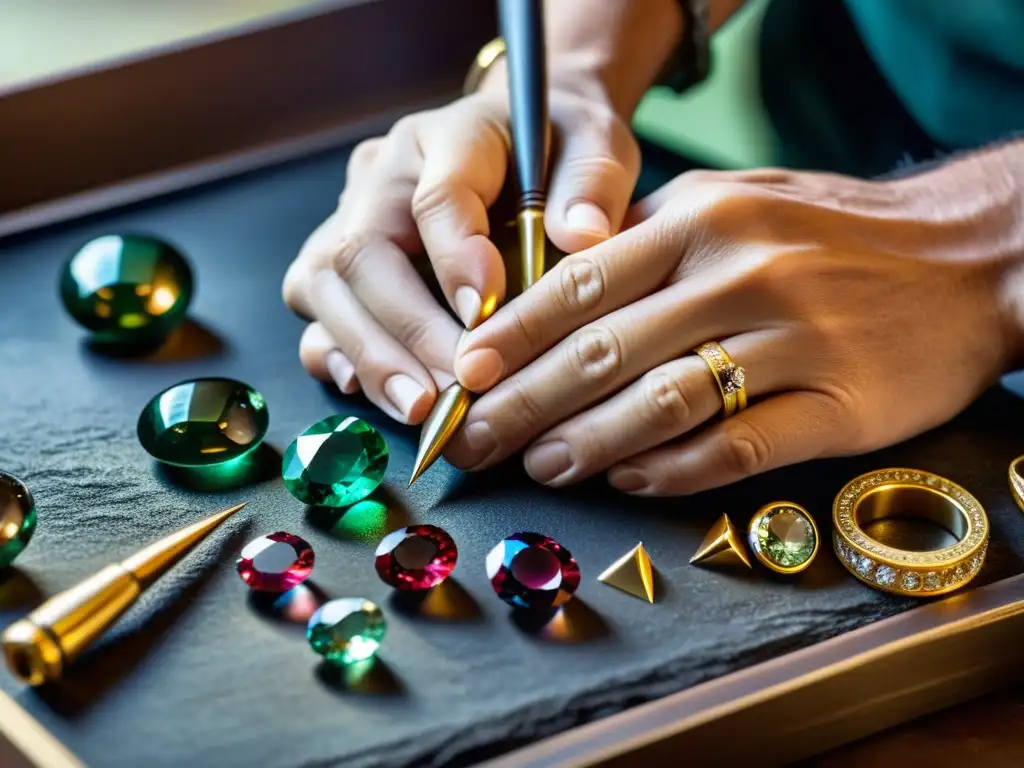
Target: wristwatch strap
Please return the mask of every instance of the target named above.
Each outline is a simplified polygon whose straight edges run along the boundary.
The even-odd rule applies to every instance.
[[[655,82],[656,85],[665,85],[680,93],[706,79],[710,69],[709,23],[709,0],[678,0],[683,16],[683,37]]]

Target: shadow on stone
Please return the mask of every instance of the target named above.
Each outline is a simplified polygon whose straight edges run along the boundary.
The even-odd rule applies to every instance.
[[[562,607],[553,611],[531,611],[520,609],[514,610],[511,615],[512,622],[524,633],[548,642],[564,644],[578,644],[600,640],[609,636],[612,630],[602,616],[581,599],[574,597]]]
[[[84,346],[90,353],[109,358],[148,363],[175,363],[221,356],[227,349],[227,343],[207,325],[188,317],[166,337],[160,337],[127,343],[101,337],[87,337],[83,342]]]
[[[324,660],[316,668],[316,677],[327,688],[338,694],[354,694],[366,696],[394,697],[404,695],[405,688],[402,682],[382,659],[375,657],[363,661],[354,663],[345,667],[335,665]]]
[[[159,479],[173,486],[201,492],[219,492],[258,484],[280,477],[282,456],[277,449],[266,443],[262,443],[256,449],[241,457],[219,464],[202,467],[183,467],[154,462],[154,472]]]
[[[308,580],[307,581],[283,593],[262,592],[254,590],[250,591],[248,599],[249,607],[262,617],[276,623],[295,625],[304,631],[310,618],[329,598],[325,592],[315,584]]]
[[[389,597],[390,606],[395,612],[411,618],[420,618],[440,622],[474,622],[482,620],[483,614],[475,598],[452,577],[433,588],[422,591],[407,591],[395,590]]]
[[[36,607],[44,598],[42,591],[30,575],[16,566],[11,566],[5,569],[0,569],[0,611],[21,611]]]
[[[349,507],[342,508],[326,507],[307,507],[306,513],[307,521],[314,527],[336,538],[376,543],[387,533],[410,524],[410,518],[404,505],[382,486],[370,497]]]

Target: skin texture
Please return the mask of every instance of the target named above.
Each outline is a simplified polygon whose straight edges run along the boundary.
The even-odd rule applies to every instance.
[[[519,453],[534,480],[560,487],[602,472],[619,490],[645,495],[683,495],[812,458],[860,453],[902,440],[950,419],[1020,359],[1024,245],[1024,145],[1019,143],[969,155],[917,177],[885,182],[775,169],[687,173],[631,208],[627,206],[640,165],[628,118],[670,49],[680,22],[676,1],[563,0],[550,6],[551,116],[557,139],[545,225],[551,241],[570,256],[477,328],[482,306],[504,302],[505,270],[489,232],[488,214],[507,179],[510,143],[503,69],[496,67],[477,94],[400,121],[387,136],[365,142],[354,152],[337,211],[312,234],[284,278],[284,299],[310,322],[300,344],[300,359],[314,377],[335,381],[343,393],[362,392],[388,415],[405,423],[421,423],[440,390],[455,380],[481,394],[445,455],[457,467],[480,470]],[[749,408],[721,421],[721,396],[707,366],[691,350],[707,340],[717,340],[746,372]],[[426,253],[451,311],[433,298],[409,259]],[[724,2],[712,9],[715,26],[738,4]]]

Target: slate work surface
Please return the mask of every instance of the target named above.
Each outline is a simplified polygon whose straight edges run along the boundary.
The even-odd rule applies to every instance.
[[[914,606],[912,601],[883,596],[848,577],[826,545],[812,568],[798,579],[779,580],[760,570],[738,576],[686,564],[716,516],[726,510],[741,525],[765,502],[787,498],[808,507],[827,538],[832,497],[845,481],[862,471],[896,464],[935,471],[961,483],[978,496],[991,515],[993,540],[979,584],[1024,571],[1024,521],[1007,491],[1006,466],[1024,447],[1024,404],[1008,388],[995,389],[955,421],[910,443],[867,457],[795,467],[692,499],[639,501],[611,492],[601,481],[557,492],[533,485],[515,462],[482,475],[465,475],[439,463],[410,490],[405,490],[418,430],[397,427],[360,400],[340,399],[305,374],[296,355],[303,324],[281,304],[280,278],[306,235],[328,213],[343,182],[346,153],[339,151],[0,244],[0,466],[26,480],[40,507],[37,536],[0,585],[0,620],[5,626],[41,600],[155,538],[241,499],[250,505],[154,588],[59,688],[40,692],[23,689],[3,670],[0,685],[92,766],[340,766],[461,765],[831,637]],[[56,290],[59,267],[70,252],[91,236],[124,229],[150,231],[178,243],[194,262],[198,290],[189,332],[151,359],[115,359],[95,353],[60,307]],[[223,374],[249,382],[266,396],[271,417],[266,472],[241,489],[200,490],[155,467],[134,439],[137,413],[153,394],[180,379]],[[322,596],[366,596],[383,606],[390,625],[377,666],[360,682],[329,675],[305,643],[303,625],[251,598],[233,568],[244,540],[282,528],[311,541],[318,556],[312,580]],[[310,512],[288,495],[275,472],[280,453],[305,426],[337,411],[363,416],[382,429],[393,452],[379,506],[335,521]],[[517,530],[539,531],[557,538],[579,559],[584,578],[576,599],[549,625],[540,629],[518,619],[493,595],[482,568],[485,554],[501,537]],[[454,535],[461,553],[452,585],[423,607],[396,601],[372,568],[373,549],[384,532],[413,520],[441,525]],[[596,582],[597,573],[642,539],[659,571],[659,601],[654,607]]]

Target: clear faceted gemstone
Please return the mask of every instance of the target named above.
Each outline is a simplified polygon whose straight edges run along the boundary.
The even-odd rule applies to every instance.
[[[378,430],[362,419],[337,415],[327,418],[309,427],[288,447],[284,455],[282,473],[284,485],[294,497],[311,506],[344,507],[357,503],[371,494],[382,482],[388,465],[389,449],[383,437]]]
[[[745,381],[745,371],[742,367],[734,366],[730,366],[724,373],[723,381],[725,392],[736,392],[743,388]]]
[[[251,452],[262,443],[269,427],[269,416],[264,397],[249,385],[231,379],[219,378],[204,378],[181,382],[156,395],[142,410],[137,425],[137,436],[144,449],[158,461],[172,465],[188,467],[211,466],[234,460]]]
[[[392,586],[404,590],[424,590],[432,588],[443,582],[455,568],[458,553],[454,540],[446,531],[434,525],[413,525],[396,530],[384,537],[378,546],[375,555],[375,567],[381,579]]]
[[[486,559],[486,572],[494,590],[501,599],[516,607],[540,610],[553,609],[567,602],[577,589],[580,581],[580,570],[571,553],[554,540],[538,533],[520,532],[505,538],[490,551]]]
[[[909,591],[914,591],[920,589],[922,581],[919,574],[912,572],[908,572],[903,574],[902,583],[902,588]]]
[[[935,572],[929,572],[925,575],[924,582],[924,589],[927,591],[938,590],[942,585],[942,581],[940,575]]]
[[[897,571],[888,565],[880,565],[875,572],[875,580],[879,585],[889,587],[895,584],[897,577]]]
[[[756,539],[755,548],[776,565],[786,568],[799,566],[805,563],[813,556],[817,542],[813,526],[803,513],[790,507],[783,507],[767,512],[761,519],[754,532]]]
[[[304,582],[312,571],[314,564],[314,553],[310,544],[303,539],[287,532],[280,531],[254,539],[244,547],[236,564],[237,570],[243,581],[253,590],[271,592],[285,592]]]
[[[869,576],[875,566],[874,560],[862,555],[856,563],[856,568],[859,573],[864,576]]]
[[[0,470],[0,568],[8,567],[27,546],[36,528],[37,516],[33,496],[25,484],[13,475]]]
[[[344,666],[365,660],[375,655],[386,633],[386,621],[379,607],[371,601],[361,598],[342,598],[327,602],[316,611],[307,624],[307,639],[313,650],[332,664]]]

